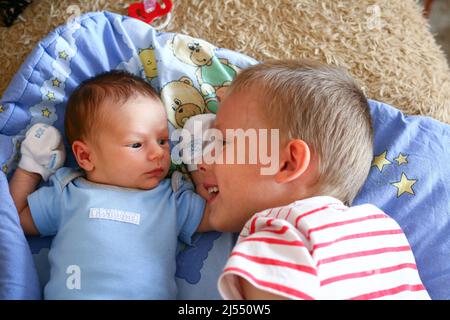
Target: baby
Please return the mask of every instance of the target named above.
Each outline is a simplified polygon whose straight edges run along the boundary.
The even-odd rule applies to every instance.
[[[20,216],[21,224],[26,234],[47,236],[55,235],[49,254],[51,270],[50,279],[43,294],[46,299],[172,299],[176,297],[175,269],[177,238],[189,244],[194,231],[208,231],[207,210],[203,199],[195,193],[193,184],[180,180],[176,181],[177,190],[173,190],[170,179],[165,179],[170,167],[170,157],[167,119],[164,106],[153,88],[140,78],[121,71],[111,71],[97,76],[84,82],[75,90],[68,101],[65,118],[65,132],[75,158],[81,170],[60,167],[64,161],[64,151],[61,137],[55,128],[40,124],[32,126],[21,146],[22,157],[10,183],[10,189]],[[50,175],[50,185],[34,191],[43,176],[45,181]]]
[[[219,290],[225,299],[430,299],[418,273],[414,257],[407,240],[399,225],[385,213],[373,205],[367,204],[349,207],[367,177],[373,155],[373,133],[367,99],[352,78],[338,68],[305,61],[277,61],[257,65],[242,71],[232,83],[219,109],[214,127],[222,132],[223,142],[212,153],[216,163],[209,165],[202,163],[197,166],[204,175],[204,183],[212,192],[209,219],[213,229],[241,233],[219,280]],[[274,174],[263,174],[264,165],[259,157],[257,164],[228,162],[224,158],[235,160],[239,147],[237,128],[246,132],[279,129],[279,144],[271,144],[270,157],[278,163]],[[247,161],[252,155],[252,142],[258,146],[267,145],[268,135],[255,135],[253,140],[243,146]]]

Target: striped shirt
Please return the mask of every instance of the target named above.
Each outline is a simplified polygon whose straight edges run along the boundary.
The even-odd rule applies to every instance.
[[[398,224],[391,218],[375,206],[367,204],[347,208],[340,200],[321,196],[294,202],[288,206],[270,209],[257,213],[246,223],[219,279],[219,291],[224,299],[242,299],[237,275],[242,277],[259,289],[292,299],[430,299],[428,294],[420,279],[414,257],[406,237]]]

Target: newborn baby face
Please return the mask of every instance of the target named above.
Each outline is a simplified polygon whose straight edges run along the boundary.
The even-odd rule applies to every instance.
[[[164,107],[160,100],[150,97],[138,95],[118,106],[109,107],[101,128],[97,131],[98,137],[94,146],[95,168],[92,174],[92,178],[96,182],[123,187],[142,189],[146,190],[156,187],[162,179],[166,178],[170,165],[170,153],[169,149],[167,119]]]

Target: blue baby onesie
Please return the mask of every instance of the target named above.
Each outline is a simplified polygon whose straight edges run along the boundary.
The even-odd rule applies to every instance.
[[[189,243],[201,220],[205,204],[203,199],[195,193],[192,183],[184,182],[176,192],[172,191],[170,179],[166,179],[153,189],[147,191],[116,187],[107,187],[87,181],[80,171],[62,167],[50,179],[50,185],[39,189],[27,198],[34,222],[42,236],[55,235],[49,254],[51,270],[50,279],[44,290],[44,298],[49,299],[176,299],[176,286],[175,279],[177,239]]]

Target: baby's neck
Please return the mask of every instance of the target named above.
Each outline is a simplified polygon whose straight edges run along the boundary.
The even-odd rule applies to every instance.
[[[84,180],[88,183],[99,188],[109,189],[113,189],[125,191],[142,191],[151,190],[157,187],[161,181],[159,181],[157,185],[156,185],[152,188],[144,189],[127,185],[123,185],[111,182],[112,181],[107,180],[99,179],[94,175],[90,172],[85,171]]]

